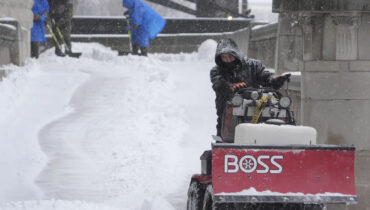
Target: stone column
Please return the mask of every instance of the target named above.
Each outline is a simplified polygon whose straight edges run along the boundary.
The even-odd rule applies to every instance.
[[[307,30],[304,33],[304,65],[302,75],[302,118],[303,124],[309,125],[318,129],[318,142],[322,144],[354,144],[357,150],[356,161],[356,180],[359,199],[359,204],[356,206],[350,206],[350,209],[365,209],[370,206],[370,202],[367,198],[370,193],[370,179],[368,175],[370,172],[370,133],[369,129],[370,125],[370,62],[366,61],[359,61],[358,48],[361,44],[363,40],[358,40],[358,32],[359,16],[328,16],[325,18],[333,18],[332,23],[326,22],[327,24],[334,24],[334,27],[330,26],[325,30],[318,30],[312,22],[305,26]],[[324,37],[331,37],[335,42],[335,60],[324,60],[323,54],[329,55],[333,48],[322,48]],[[340,209],[336,205],[328,209]]]
[[[358,28],[360,21],[360,16],[357,14],[334,14],[332,16],[333,22],[336,26],[336,60],[358,60]]]
[[[302,13],[300,13],[298,17],[298,21],[303,35],[303,57],[302,57],[304,61],[319,60],[323,59],[322,58],[323,40],[323,35],[324,17],[322,14]]]
[[[303,54],[301,70],[302,75],[301,82],[301,116],[302,124],[314,127],[318,130],[318,144],[339,144],[356,145],[356,161],[355,166],[356,184],[359,204],[349,206],[339,205],[328,206],[329,210],[341,210],[347,209],[366,210],[370,209],[370,123],[370,12],[370,1],[362,0],[353,1],[349,0],[274,0],[274,11],[277,12],[298,15],[299,23],[302,30],[303,42]]]

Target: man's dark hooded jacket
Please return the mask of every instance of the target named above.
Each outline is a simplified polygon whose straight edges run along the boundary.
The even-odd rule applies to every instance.
[[[232,93],[232,86],[237,83],[244,82],[246,83],[248,87],[257,87],[262,86],[266,87],[271,86],[271,82],[274,77],[274,74],[266,70],[264,66],[259,61],[242,57],[239,51],[238,47],[234,41],[230,39],[226,39],[219,42],[216,50],[215,61],[217,65],[211,70],[210,75],[212,87],[216,93],[216,106],[218,118],[217,123],[217,135],[220,136],[221,125],[222,115],[225,108],[225,104],[227,100],[231,99]],[[221,54],[232,54],[235,58],[234,64],[230,66],[221,60]]]

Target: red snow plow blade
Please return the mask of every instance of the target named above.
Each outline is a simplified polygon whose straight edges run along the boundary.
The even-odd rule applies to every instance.
[[[357,197],[355,185],[354,170],[355,147],[349,146],[319,145],[283,145],[285,146],[253,145],[212,144],[212,178],[214,197],[214,203],[243,203],[247,202],[254,203],[300,203],[313,204],[340,203],[353,204],[357,203]]]

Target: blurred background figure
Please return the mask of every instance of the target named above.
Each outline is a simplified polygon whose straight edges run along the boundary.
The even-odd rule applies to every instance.
[[[56,35],[57,38],[59,43],[63,43],[62,37],[63,38],[67,47],[65,52],[61,52],[63,50],[57,47],[57,44],[54,40],[55,50],[55,54],[59,56],[64,56],[67,54],[71,54],[72,49],[71,40],[72,21],[73,11],[73,0],[48,0],[50,5],[50,18],[54,20],[55,22],[56,23],[52,23],[52,27],[55,34],[57,31],[56,27],[58,27],[60,30],[63,37],[57,36]]]
[[[34,14],[33,22],[33,26],[31,30],[31,57],[36,58],[40,57],[39,56],[39,46],[40,42],[46,42],[45,33],[45,23],[47,16],[49,12],[49,5],[47,1],[48,0],[34,0],[34,4],[32,8],[33,16]]]
[[[140,0],[123,0],[123,6],[129,10],[125,14],[129,19],[129,25],[127,28],[127,30],[131,31],[131,39],[133,51],[132,53],[138,55],[140,50],[140,55],[147,56],[148,50],[150,43],[150,39],[154,39],[163,29],[167,21],[162,17],[144,2]]]

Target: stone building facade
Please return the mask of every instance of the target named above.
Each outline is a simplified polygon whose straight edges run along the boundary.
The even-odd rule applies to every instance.
[[[25,59],[30,56],[30,30],[32,26],[33,22],[33,17],[31,9],[33,4],[33,0],[0,0],[0,65],[12,63],[19,65],[24,64]]]
[[[297,25],[301,31],[297,38],[302,40],[302,58],[294,65],[289,65],[286,53],[277,54],[277,60],[283,65],[277,64],[277,69],[282,72],[292,70],[288,66],[297,67],[301,72],[301,118],[302,124],[315,127],[318,131],[318,144],[353,144],[356,148],[356,163],[355,167],[356,181],[359,203],[353,206],[345,207],[331,206],[327,209],[352,209],[365,210],[370,209],[370,202],[369,198],[370,188],[370,88],[370,1],[366,0],[273,0],[273,11],[280,13],[277,43],[280,48],[277,53],[290,48],[286,38],[295,33],[290,30],[293,25]]]

